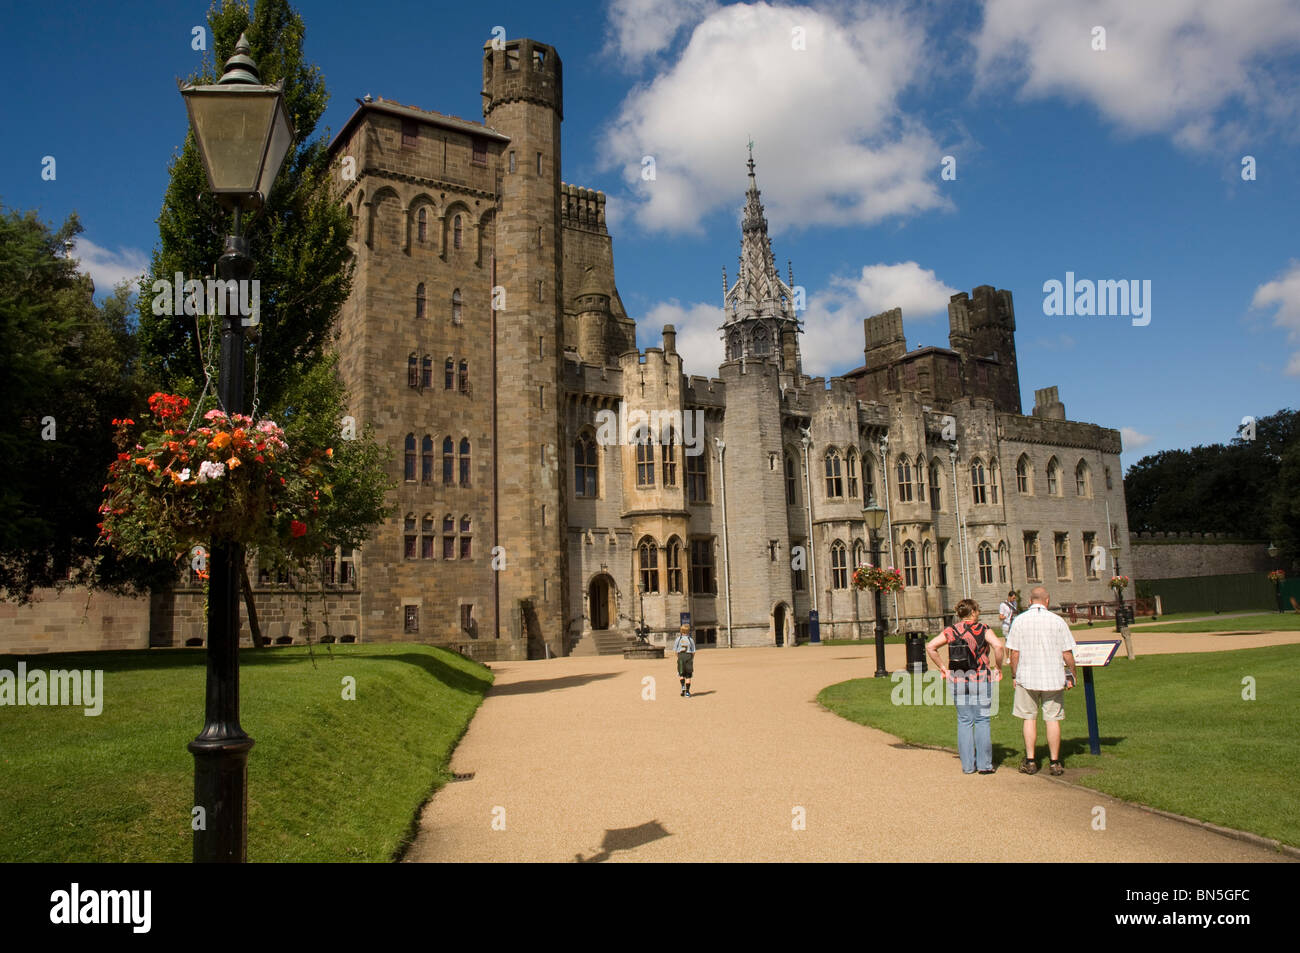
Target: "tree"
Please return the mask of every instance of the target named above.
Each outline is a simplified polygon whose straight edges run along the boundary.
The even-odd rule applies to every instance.
[[[1290,572],[1300,569],[1300,441],[1292,441],[1282,454],[1274,489],[1270,527],[1272,539],[1280,549],[1279,564]]]
[[[135,340],[128,322],[130,286],[122,285],[98,308],[93,301],[94,283],[76,270],[78,262],[68,254],[74,237],[83,230],[74,214],[54,232],[32,212],[4,211],[0,216],[0,405],[5,409],[0,430],[0,597],[26,603],[36,588],[65,585],[92,557],[96,540],[100,489],[108,463],[114,458],[110,421],[136,406],[142,390],[135,377]],[[124,565],[109,559],[104,568],[105,584],[117,584],[127,578],[151,579],[150,565]]]
[[[229,0],[208,14],[214,56],[190,82],[215,83],[242,33],[247,37],[263,83],[284,82],[285,103],[296,137],[262,211],[244,222],[260,287],[260,323],[249,337],[255,340],[254,354],[247,362],[245,413],[280,421],[291,444],[333,451],[334,484],[325,499],[314,501],[310,532],[258,553],[264,561],[294,560],[301,567],[328,545],[357,546],[372,526],[391,515],[383,500],[391,484],[386,472],[391,450],[373,442],[368,429],[344,440],[342,422],[347,402],[330,349],[340,308],[351,290],[350,217],[330,192],[326,140],[312,137],[329,99],[319,69],[304,61],[304,22],[285,0],[259,0],[251,21],[247,3]],[[213,276],[231,218],[211,196],[192,131],[170,166],[170,180],[159,219],[160,241],[140,297],[141,346],[147,371],[158,387],[191,397],[201,414],[213,405],[219,356],[219,317],[155,314],[152,281]],[[251,621],[256,618],[246,575],[242,585]]]

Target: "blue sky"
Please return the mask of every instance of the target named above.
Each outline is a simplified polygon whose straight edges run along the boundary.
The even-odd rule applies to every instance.
[[[910,346],[947,344],[947,295],[985,283],[1013,291],[1025,412],[1036,388],[1058,384],[1069,417],[1125,429],[1126,465],[1154,450],[1229,440],[1242,418],[1300,404],[1300,0],[1165,0],[1161,2],[1020,0],[919,3],[722,4],[709,0],[440,4],[372,0],[363,7],[326,0],[303,0],[307,57],[322,68],[332,99],[322,125],[338,130],[365,93],[481,121],[480,50],[496,25],[556,45],[565,67],[564,179],[607,192],[620,295],[640,327],[640,345],[659,345],[661,325],[675,323],[689,373],[716,373],[722,267],[735,277],[747,142],[751,136],[778,263],[793,259],[796,283],[807,288],[805,370],[836,375],[861,364],[863,317],[900,305]],[[199,64],[190,29],[205,22],[207,3],[125,1],[112,4],[53,3],[0,13],[7,149],[0,150],[0,202],[57,222],[76,209],[86,230],[75,253],[101,286],[143,268],[154,244],[168,158],[184,139],[187,118],[175,82]],[[1043,282],[1079,278],[1151,281],[1151,322],[1141,328],[1124,316],[1045,315]],[[955,158],[956,179],[941,179],[942,157]],[[44,156],[55,156],[56,179],[41,179]],[[1256,178],[1242,179],[1242,157],[1254,156]],[[646,155],[655,158],[655,180],[639,175]]]

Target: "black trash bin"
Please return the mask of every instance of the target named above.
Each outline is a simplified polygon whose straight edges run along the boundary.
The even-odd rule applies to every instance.
[[[927,669],[924,632],[910,631],[906,633],[906,648],[907,670],[914,675],[926,673]]]

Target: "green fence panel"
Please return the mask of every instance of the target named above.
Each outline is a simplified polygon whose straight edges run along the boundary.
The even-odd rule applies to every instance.
[[[1249,610],[1271,611],[1277,608],[1275,588],[1264,573],[1244,573],[1223,575],[1146,580],[1138,580],[1135,593],[1141,598],[1160,596],[1164,613],[1201,612],[1208,613]],[[1293,580],[1287,580],[1284,584],[1284,604],[1289,604],[1289,588]]]

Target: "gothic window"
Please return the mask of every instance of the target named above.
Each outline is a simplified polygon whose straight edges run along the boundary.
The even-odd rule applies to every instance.
[[[469,382],[468,365],[467,360],[462,359],[458,365],[458,388],[460,392],[469,394]]]
[[[832,588],[839,590],[848,589],[847,550],[841,541],[837,540],[832,543],[831,550]]]
[[[405,148],[415,148],[418,144],[418,124],[412,120],[403,119],[401,122],[401,132],[402,146]]]
[[[691,589],[694,594],[717,594],[714,560],[714,537],[701,537],[690,539]]]
[[[937,511],[941,510],[941,483],[940,466],[937,461],[932,461],[929,467],[930,495],[931,507],[933,511]]]
[[[455,366],[454,361],[450,356],[445,361],[444,384],[444,390],[450,390],[454,389],[455,383]]]
[[[709,500],[707,471],[708,459],[705,451],[694,455],[687,454],[685,463],[688,497],[688,501],[692,503],[704,503]]]
[[[462,515],[459,526],[460,530],[459,543],[459,559],[466,560],[472,558],[472,545],[471,520],[468,515]]]
[[[421,521],[421,550],[420,554],[422,559],[434,559],[435,545],[434,520],[431,514],[425,514]]]
[[[999,583],[1008,583],[1008,556],[1009,554],[1007,545],[1004,541],[999,543],[997,554]]]
[[[856,499],[858,495],[857,462],[858,460],[857,452],[851,449],[848,453],[846,461],[846,471],[848,487],[847,492],[848,497]]]
[[[416,516],[412,513],[407,513],[404,519],[404,559],[416,559],[417,553]]]
[[[1026,571],[1026,580],[1030,582],[1042,582],[1039,575],[1038,558],[1039,554],[1038,547],[1038,534],[1034,532],[1024,532],[1024,547]]]
[[[1096,536],[1095,532],[1086,532],[1082,534],[1082,542],[1085,567],[1087,579],[1094,580],[1098,578],[1098,569],[1097,560],[1094,559],[1093,552],[1096,545]]]
[[[916,499],[921,502],[925,501],[926,478],[927,470],[924,457],[919,455],[916,462],[915,477],[915,485]]]
[[[425,355],[422,360],[421,377],[421,387],[428,388],[432,386],[432,359],[430,355]]]
[[[421,444],[421,481],[427,484],[432,482],[433,474],[434,445],[432,436],[426,434],[423,438]]]
[[[420,387],[419,360],[416,354],[411,354],[408,358],[408,386],[412,388],[416,388]]]
[[[1077,464],[1075,473],[1076,477],[1076,494],[1081,497],[1086,497],[1090,495],[1089,479],[1090,475],[1087,463],[1081,459]]]
[[[863,497],[864,505],[869,506],[873,504],[875,499],[874,469],[871,461],[867,456],[863,456],[861,461],[862,465]]]
[[[421,243],[427,242],[427,207],[421,207],[417,214],[417,240]]]
[[[760,326],[755,328],[753,335],[753,353],[757,356],[767,355],[771,353],[771,340],[769,332],[767,328]]]
[[[1022,454],[1017,461],[1016,468],[1017,490],[1022,494],[1032,494],[1032,473],[1030,464],[1027,455]]]
[[[666,550],[667,589],[668,593],[682,593],[681,546],[680,541],[674,536],[669,539]]]
[[[446,436],[443,442],[443,485],[452,485],[454,481],[454,443],[452,437]]]
[[[843,496],[843,482],[841,474],[841,458],[838,450],[832,448],[826,452],[825,461],[826,493],[827,498],[838,498]]]
[[[595,498],[597,494],[597,485],[598,475],[597,454],[595,442],[590,435],[581,435],[576,442],[574,450],[575,468],[575,495],[584,498]]]
[[[462,247],[463,235],[462,216],[458,214],[453,218],[453,248],[459,251]]]
[[[905,586],[916,586],[918,581],[917,570],[917,555],[915,543],[909,540],[903,544],[903,570]]]
[[[425,305],[426,301],[425,294],[425,284],[420,282],[417,286],[415,302],[415,317],[422,320],[425,316]]]
[[[652,487],[655,481],[654,472],[654,452],[653,445],[648,442],[638,442],[636,447],[637,487]]]
[[[854,541],[852,557],[852,567],[856,569],[858,567],[866,564],[865,546],[861,540]]]
[[[940,539],[938,541],[937,571],[938,579],[938,585],[945,588],[948,584],[947,567],[947,563],[946,559],[948,547],[948,540]]]
[[[416,438],[414,433],[407,433],[405,440],[405,458],[404,479],[408,482],[414,482],[416,479]]]
[[[806,584],[807,576],[804,560],[796,563],[792,559],[792,579],[793,591],[802,592],[806,591]],[[805,555],[807,551],[806,541],[801,539],[791,539],[792,550],[796,548],[801,549]]]
[[[640,585],[645,593],[659,593],[659,574],[657,556],[658,548],[653,539],[649,537],[644,537],[638,546]]]
[[[896,465],[896,471],[898,490],[898,498],[900,502],[910,502],[913,498],[912,468],[910,460],[902,455]]]
[[[1049,495],[1054,496],[1060,495],[1060,465],[1054,456],[1048,463],[1047,470],[1047,487]]]
[[[455,558],[455,522],[454,517],[450,514],[446,514],[443,519],[443,559],[450,560]]]
[[[973,458],[971,465],[971,478],[973,503],[982,504],[987,502],[986,477],[984,465],[979,458]]]
[[[994,459],[990,461],[989,470],[989,489],[990,501],[993,505],[998,503],[999,486],[1000,478],[998,460]]]
[[[925,541],[922,546],[921,557],[922,585],[928,587],[933,585],[932,570],[932,546],[929,541]]]
[[[460,290],[456,288],[453,292],[451,301],[452,305],[452,321],[454,325],[460,325],[463,321],[463,298]]]
[[[797,501],[797,491],[796,464],[790,452],[786,451],[784,455],[784,468],[786,488],[787,505],[796,505]]]
[[[661,446],[661,455],[663,478],[663,486],[668,487],[675,487],[677,474],[677,454],[676,433],[670,430]]]
[[[1066,579],[1070,578],[1069,558],[1068,533],[1056,533],[1054,537],[1054,548],[1056,567],[1056,574],[1058,579]]]
[[[738,359],[742,356],[743,352],[742,338],[739,330],[734,330],[728,335],[727,360],[734,360]]]
[[[979,570],[979,579],[981,584],[993,584],[993,560],[992,548],[988,542],[980,542],[977,551],[977,558]]]
[[[1113,485],[1111,471],[1109,467],[1105,467],[1104,472],[1106,488],[1108,490],[1113,490]]]
[[[483,166],[487,164],[487,146],[486,141],[479,139],[474,139],[472,149],[472,164]]]
[[[467,437],[463,437],[460,442],[459,447],[459,482],[460,486],[466,487],[470,485],[470,442]]]

